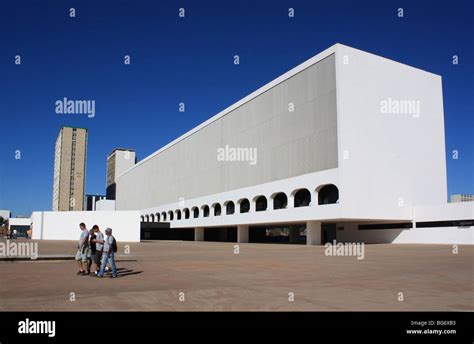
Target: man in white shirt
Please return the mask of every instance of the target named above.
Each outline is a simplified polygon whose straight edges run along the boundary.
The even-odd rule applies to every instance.
[[[87,275],[86,269],[88,265],[88,259],[90,258],[89,241],[89,232],[86,227],[85,223],[80,223],[79,227],[80,227],[81,232],[78,244],[78,248],[75,259],[77,261],[79,269],[78,275]]]

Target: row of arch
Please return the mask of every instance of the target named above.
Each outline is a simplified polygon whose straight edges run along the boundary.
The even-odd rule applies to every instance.
[[[141,216],[141,222],[166,222],[176,220],[205,217],[209,217],[212,211],[213,216],[230,215],[235,214],[236,210],[236,204],[230,200],[222,204],[218,203],[213,203],[210,208],[208,205],[196,206],[188,208],[159,212]],[[339,197],[339,189],[333,184],[327,184],[316,188],[318,199],[318,205],[331,204],[338,203]],[[293,191],[291,194],[293,201],[293,207],[304,207],[312,204],[312,196],[310,191],[304,187]],[[273,210],[284,209],[288,207],[288,196],[283,192],[278,192],[273,194],[270,198],[273,202]],[[268,199],[263,195],[258,195],[252,199],[255,203],[255,211],[258,212],[268,210]],[[239,213],[246,213],[250,211],[251,205],[248,198],[242,198],[237,203],[239,209]]]

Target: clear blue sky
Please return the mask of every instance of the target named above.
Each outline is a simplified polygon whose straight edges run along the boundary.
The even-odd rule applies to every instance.
[[[443,84],[449,193],[474,193],[473,177],[474,33],[472,0],[440,3],[433,1],[325,1],[320,4],[316,1],[93,1],[20,1],[7,0],[0,5],[0,114],[1,118],[0,161],[0,209],[11,209],[15,215],[28,215],[34,210],[51,210],[52,199],[54,143],[61,125],[87,127],[89,132],[86,193],[105,193],[106,156],[115,147],[135,148],[139,160],[286,71],[337,42],[370,52],[441,75]],[[96,118],[77,115],[56,115],[53,102],[64,97],[75,99],[92,99],[96,101]],[[178,7],[186,8],[186,19],[178,18]],[[295,18],[287,18],[288,7],[295,7]],[[131,57],[131,65],[123,65],[123,57],[128,53]],[[232,57],[240,54],[241,64],[235,67]],[[186,102],[186,113],[178,112],[178,104]],[[76,8],[76,18],[69,18],[69,7]],[[404,18],[397,18],[398,7],[404,7]],[[453,54],[459,55],[459,65],[452,66]],[[20,66],[13,64],[17,54],[23,58]],[[453,160],[450,153],[459,150],[459,160]],[[15,160],[15,150],[21,150],[21,160]]]

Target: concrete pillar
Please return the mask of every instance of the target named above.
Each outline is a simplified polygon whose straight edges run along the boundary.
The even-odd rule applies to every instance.
[[[288,201],[287,208],[294,208],[294,194],[290,194],[288,197]]]
[[[298,228],[290,228],[289,231],[289,242],[291,243],[295,243],[299,242],[300,236],[300,229]]]
[[[311,204],[309,205],[316,205],[317,207],[319,200],[319,192],[316,190],[312,193],[311,198]]]
[[[194,241],[204,241],[204,228],[202,227],[196,227],[194,230]]]
[[[237,242],[240,243],[248,243],[249,241],[249,226],[247,225],[238,225],[237,230]]]
[[[306,231],[307,245],[321,245],[321,222],[319,221],[308,221],[306,224]]]

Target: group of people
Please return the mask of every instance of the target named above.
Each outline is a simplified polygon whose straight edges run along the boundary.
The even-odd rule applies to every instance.
[[[79,268],[78,275],[96,277],[102,278],[106,270],[108,270],[107,264],[109,263],[112,269],[112,278],[118,277],[115,261],[115,254],[117,251],[117,243],[112,234],[112,229],[108,227],[105,231],[105,237],[98,225],[94,225],[90,231],[83,222],[79,225],[81,232],[78,245],[78,250],[75,259],[77,261]],[[91,274],[91,268],[94,263],[94,274]]]
[[[6,235],[7,233],[7,239],[18,239],[18,238],[20,235],[20,233],[15,229],[12,230],[8,229]],[[31,227],[21,235],[26,237],[26,239],[31,239],[32,237],[32,231]]]

